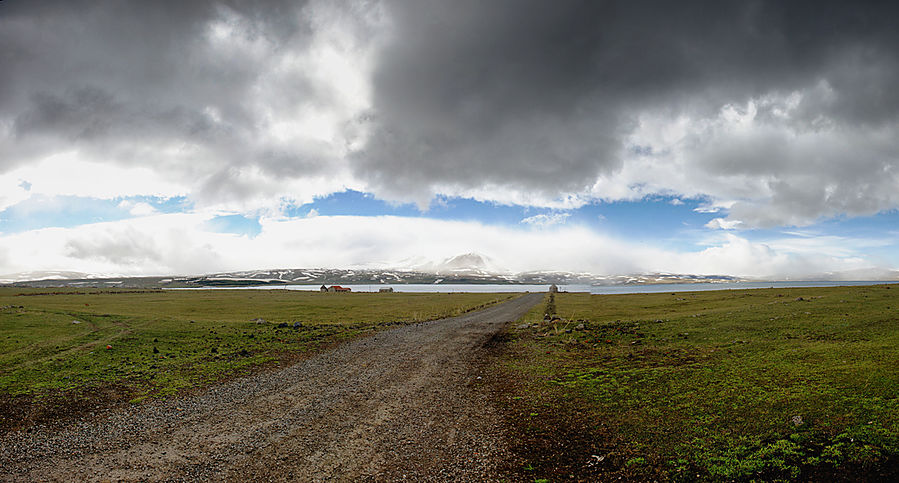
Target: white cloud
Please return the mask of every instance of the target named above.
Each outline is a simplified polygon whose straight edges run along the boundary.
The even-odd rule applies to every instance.
[[[145,202],[135,202],[127,200],[123,200],[118,205],[119,208],[128,210],[131,215],[136,216],[147,216],[156,213],[156,208]]]
[[[560,225],[539,230],[484,225],[480,223],[404,217],[320,216],[287,220],[261,218],[262,231],[254,237],[207,231],[204,227],[211,215],[157,214],[123,221],[85,225],[69,229],[51,228],[0,236],[0,274],[41,270],[66,270],[96,273],[134,275],[194,274],[230,270],[287,267],[395,267],[399,261],[411,259],[440,260],[464,253],[477,252],[489,257],[496,265],[514,272],[532,270],[565,270],[603,274],[659,272],[736,275],[754,277],[799,278],[827,271],[832,272],[872,267],[873,263],[864,256],[864,246],[843,238],[821,239],[810,245],[800,240],[776,240],[769,243],[752,242],[728,232],[699,251],[678,251],[616,238],[576,225]]]
[[[727,226],[745,228],[784,226],[806,226],[822,219],[841,215],[866,216],[899,206],[899,146],[896,142],[897,124],[844,123],[828,114],[827,106],[835,94],[825,81],[786,94],[773,92],[753,97],[742,103],[727,103],[711,115],[645,111],[638,114],[639,122],[629,136],[628,145],[648,146],[652,154],[628,153],[622,169],[606,179],[602,179],[598,186],[628,186],[632,195],[672,192],[685,197],[704,197],[710,201],[696,210],[703,212],[725,211]]]
[[[571,214],[567,213],[550,213],[548,214],[540,214],[527,217],[521,220],[520,223],[542,228],[563,224]]]
[[[724,218],[715,218],[705,224],[705,227],[713,229],[733,230],[739,228],[742,222],[738,220],[728,220]]]
[[[187,181],[168,176],[165,172],[146,166],[132,166],[111,164],[96,160],[77,151],[66,151],[26,164],[0,176],[0,184],[12,186],[18,179],[28,179],[30,184],[28,191],[18,186],[14,189],[4,190],[0,197],[0,210],[34,196],[73,196],[109,199],[120,197],[142,196],[171,197],[185,194],[189,189]]]
[[[29,198],[31,195],[28,190],[25,190],[17,179],[11,176],[0,176],[0,212],[11,206],[17,204]]]

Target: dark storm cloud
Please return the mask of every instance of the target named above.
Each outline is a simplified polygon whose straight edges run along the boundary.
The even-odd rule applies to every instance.
[[[703,197],[734,207],[729,215],[751,226],[809,223],[822,216],[869,214],[899,206],[899,65],[897,8],[886,2],[681,2],[494,0],[490,2],[413,0],[318,2],[164,1],[36,2],[0,1],[0,174],[70,149],[87,159],[120,165],[149,167],[187,186],[187,195],[203,202],[289,197],[296,187],[328,173],[337,188],[351,182],[386,198],[426,202],[437,193],[471,194],[502,201],[530,196],[533,204],[575,196],[606,199],[656,193]],[[684,130],[672,140],[649,135],[645,124]],[[754,113],[740,129],[722,114],[728,109]],[[340,62],[350,64],[371,79],[346,81]],[[340,127],[306,135],[324,123]],[[323,38],[331,50],[310,51]],[[357,179],[339,180],[337,173],[351,172]]]
[[[786,96],[795,91],[804,94],[788,120],[776,119],[770,126],[803,134],[828,127],[845,147],[838,156],[809,149],[797,150],[782,136],[758,136],[745,146],[725,136],[713,150],[702,137],[693,139],[698,151],[686,153],[689,168],[726,176],[752,170],[771,188],[773,209],[801,207],[803,222],[840,212],[874,212],[899,202],[895,197],[835,201],[807,194],[815,188],[796,183],[837,184],[836,192],[864,189],[865,181],[840,185],[843,173],[857,163],[875,183],[884,170],[898,170],[895,140],[874,154],[856,128],[895,130],[899,112],[899,89],[897,8],[887,2],[650,2],[526,1],[456,2],[388,1],[393,30],[390,43],[384,48],[374,76],[373,136],[366,148],[357,153],[359,171],[393,195],[440,185],[474,187],[492,184],[558,196],[589,188],[600,177],[613,177],[625,161],[625,141],[643,112],[695,120],[716,119],[722,107],[769,95]],[[816,176],[792,180],[792,174],[814,168]],[[896,188],[895,177],[880,178],[879,185]],[[853,155],[854,147],[873,157],[859,160]],[[760,110],[755,125],[765,126],[765,113]]]
[[[152,2],[101,1],[88,3],[7,1],[0,4],[0,123],[6,123],[8,137],[0,148],[0,173],[48,155],[73,148],[105,162],[155,167],[177,179],[206,177],[227,181],[220,173],[250,165],[273,178],[298,170],[308,173],[331,154],[315,151],[315,146],[274,147],[258,140],[267,136],[259,109],[271,114],[329,102],[301,70],[270,75],[274,65],[285,52],[301,54],[310,42],[314,27],[303,14],[304,2],[276,1],[256,2],[174,1]],[[196,155],[175,159],[160,152],[171,146],[189,146]],[[269,94],[278,101],[259,106],[260,95]],[[224,40],[216,38],[215,26],[225,29]],[[258,93],[271,86],[275,92]]]

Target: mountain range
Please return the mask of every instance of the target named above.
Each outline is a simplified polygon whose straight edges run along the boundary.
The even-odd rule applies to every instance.
[[[66,286],[71,287],[87,286],[96,287],[172,287],[282,285],[297,284],[301,285],[364,284],[563,284],[606,285],[671,283],[734,282],[748,279],[726,275],[707,275],[662,273],[607,275],[561,271],[535,271],[512,273],[499,267],[488,257],[475,253],[467,253],[436,261],[408,259],[396,264],[405,268],[387,269],[360,268],[356,269],[317,268],[269,269],[225,272],[187,276],[128,277],[65,271],[31,272],[0,276],[0,283],[15,286],[48,287]],[[899,280],[899,271],[894,270],[860,271],[821,274],[804,280]]]

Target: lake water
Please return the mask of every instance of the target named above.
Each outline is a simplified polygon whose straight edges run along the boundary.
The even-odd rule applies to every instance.
[[[660,293],[738,289],[849,286],[869,285],[899,282],[867,281],[778,281],[774,282],[738,282],[620,285],[559,285],[559,291],[576,292],[585,292],[597,294]],[[550,284],[536,285],[490,284],[349,284],[342,286],[351,288],[353,292],[376,292],[382,288],[391,287],[397,292],[452,293],[473,292],[480,293],[547,292]],[[255,289],[276,290],[319,291],[321,285],[265,285],[263,286],[229,287],[208,287],[188,288],[183,290]]]

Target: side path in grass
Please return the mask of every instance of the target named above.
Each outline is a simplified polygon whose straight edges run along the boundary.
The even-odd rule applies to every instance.
[[[343,345],[286,368],[234,380],[197,395],[157,401],[121,410],[102,420],[80,422],[60,431],[38,426],[27,432],[11,432],[0,436],[0,481],[21,481],[174,479],[179,480],[237,479],[254,480],[393,480],[397,479],[464,480],[490,479],[509,456],[502,418],[491,406],[485,380],[488,346],[504,325],[517,319],[542,300],[542,294],[529,294],[478,312],[384,331]]]

